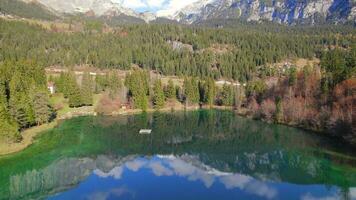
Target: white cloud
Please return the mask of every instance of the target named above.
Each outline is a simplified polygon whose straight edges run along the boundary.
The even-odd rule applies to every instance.
[[[267,199],[272,199],[278,197],[278,191],[264,182],[255,179],[249,176],[222,172],[208,166],[194,162],[197,164],[192,164],[193,162],[188,162],[181,157],[165,156],[159,156],[159,157],[151,159],[135,159],[129,160],[114,168],[109,173],[105,173],[98,169],[94,171],[96,175],[103,178],[112,177],[116,179],[120,179],[125,168],[126,169],[136,172],[143,168],[150,169],[154,175],[159,176],[174,176],[172,175],[183,177],[190,181],[200,181],[204,184],[206,188],[210,188],[217,181],[223,184],[226,189],[233,189],[237,188],[246,192],[247,193],[266,198]],[[320,199],[314,197],[310,194],[303,195],[303,200],[334,200],[334,196]],[[99,194],[93,197],[99,199],[100,196],[107,197],[106,193]],[[350,188],[350,196],[352,197],[355,191]]]
[[[94,174],[102,178],[113,177],[116,179],[121,179],[121,178],[123,171],[123,167],[121,166],[119,166],[114,168],[108,173],[106,173],[98,169],[94,170]]]
[[[146,0],[146,3],[148,7],[155,8],[162,8],[164,4],[166,1],[167,0]]]
[[[169,176],[173,175],[173,172],[162,164],[163,163],[156,161],[152,161],[154,162],[149,162],[151,163],[147,166],[150,168],[151,168],[153,173],[157,176]]]
[[[130,190],[125,187],[122,187],[118,188],[114,188],[108,191],[100,192],[95,192],[91,194],[86,194],[86,197],[82,199],[93,200],[106,200],[110,198],[108,197],[113,197],[118,198],[126,194],[128,194],[132,196],[130,197],[135,197],[135,193],[134,192]]]
[[[179,10],[189,5],[190,4],[197,2],[199,0],[170,0],[168,4],[163,8],[162,9],[157,11],[157,15],[160,16],[169,16],[173,14]]]
[[[172,15],[179,10],[190,4],[197,2],[199,0],[112,0],[112,1],[120,3],[125,7],[127,7],[136,10],[147,10],[152,12],[156,12],[158,16],[168,16]]]
[[[144,8],[147,7],[147,6],[144,1],[140,0],[124,0],[122,3],[123,6],[126,7],[134,9]]]
[[[126,167],[131,170],[131,171],[136,172],[144,166],[147,163],[141,160],[133,160],[135,161],[130,161],[126,163]]]

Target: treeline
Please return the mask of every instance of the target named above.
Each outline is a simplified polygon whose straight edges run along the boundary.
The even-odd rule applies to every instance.
[[[165,75],[191,76],[203,78],[208,77],[216,79],[224,77],[245,82],[252,80],[257,70],[257,66],[262,66],[268,63],[275,63],[286,58],[297,57],[310,58],[315,56],[320,57],[325,48],[334,47],[350,48],[355,42],[353,35],[354,30],[340,27],[341,31],[321,27],[314,30],[310,29],[278,27],[277,32],[273,26],[262,28],[250,26],[238,29],[220,29],[198,28],[168,25],[135,25],[110,28],[105,26],[94,26],[93,30],[99,27],[103,30],[90,31],[90,25],[82,32],[63,33],[50,31],[21,22],[9,22],[0,20],[2,48],[0,50],[0,61],[11,60],[17,60],[27,58],[34,59],[46,66],[54,65],[69,66],[86,64],[101,68],[122,69],[129,69],[133,63],[144,69],[155,70]],[[167,41],[177,41],[192,46],[193,52],[185,48],[175,50]],[[105,31],[105,27],[111,30]]]
[[[183,86],[170,80],[167,84],[163,84],[160,78],[153,79],[147,70],[136,69],[130,72],[123,81],[119,76],[117,71],[112,71],[104,75],[90,76],[89,72],[84,74],[80,84],[78,84],[80,78],[76,77],[73,72],[61,73],[59,77],[53,77],[49,79],[55,82],[57,93],[63,93],[65,98],[67,98],[70,107],[77,107],[93,105],[93,93],[106,94],[113,101],[121,101],[120,104],[127,104],[136,109],[140,109],[145,111],[150,108],[159,109],[163,108],[170,102],[175,102],[183,104],[187,106],[196,105],[201,105],[205,104],[210,106],[217,105],[234,106],[237,101],[241,101],[244,96],[244,90],[231,85],[225,85],[221,88],[216,87],[215,81],[211,78],[200,79],[193,77],[185,77]],[[109,109],[110,114],[117,110]],[[121,95],[121,99],[117,98]],[[105,103],[110,104],[110,102]]]
[[[84,73],[83,77],[81,81],[81,85],[78,84],[78,81],[76,75],[72,72],[68,72],[70,73],[61,73],[59,77],[55,78],[56,77],[50,77],[50,81],[54,81],[57,92],[62,93],[63,93],[64,97],[68,99],[69,108],[70,107],[92,106],[93,104],[93,99],[94,83],[93,79],[89,73]]]
[[[354,48],[349,51],[335,49],[324,54],[321,61],[321,69],[307,66],[299,70],[292,68],[287,71],[287,76],[280,78],[277,84],[272,87],[267,87],[264,81],[257,80],[250,83],[247,88],[247,107],[250,114],[257,118],[261,118],[273,122],[293,125],[314,130],[328,132],[335,136],[346,139],[348,142],[356,144],[355,108],[356,90],[356,51]]]
[[[52,109],[49,103],[49,99],[47,87],[47,82],[43,66],[31,61],[25,61],[21,61],[0,63],[0,141],[11,142],[17,141],[21,139],[19,131],[31,126],[43,124],[49,122],[54,117]]]

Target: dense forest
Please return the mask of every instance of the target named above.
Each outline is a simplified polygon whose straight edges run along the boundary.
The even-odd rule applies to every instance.
[[[353,34],[355,30],[351,27],[330,28],[326,27],[302,28],[288,28],[277,25],[273,26],[243,26],[238,29],[219,29],[197,28],[167,25],[136,25],[108,28],[99,23],[87,23],[83,31],[77,32],[62,32],[54,30],[46,30],[40,27],[32,26],[22,22],[14,22],[0,21],[1,34],[0,39],[2,43],[0,51],[0,61],[8,60],[33,59],[45,66],[57,65],[68,66],[86,64],[101,68],[130,69],[132,63],[146,69],[155,70],[165,75],[176,75],[181,76],[185,75],[218,79],[222,77],[246,82],[251,80],[256,71],[258,66],[281,61],[286,58],[297,57],[307,58],[320,57],[324,49],[339,46],[345,49],[349,49],[356,44]]]
[[[129,25],[117,27],[110,27],[97,21],[86,21],[81,31],[75,28],[76,24],[70,24],[68,30],[61,30],[54,26],[49,28],[18,22],[0,20],[0,116],[1,120],[0,127],[1,139],[12,141],[21,139],[19,131],[32,126],[50,122],[55,116],[55,110],[49,104],[47,86],[48,81],[53,81],[57,87],[57,92],[62,93],[71,107],[89,106],[93,104],[93,93],[107,93],[110,99],[104,99],[102,104],[109,105],[123,88],[127,89],[127,99],[133,108],[145,110],[151,107],[157,109],[163,108],[167,102],[177,101],[185,105],[206,105],[211,107],[215,105],[233,107],[241,113],[272,122],[288,124],[314,130],[328,132],[352,142],[356,143],[355,128],[354,105],[356,85],[355,79],[356,69],[355,30],[349,26],[302,27],[285,27],[277,25],[246,25],[233,29],[196,28],[170,25]],[[79,85],[73,72],[63,73],[58,77],[46,80],[44,68],[52,65],[67,67],[78,65],[87,65],[104,69],[111,69],[109,73],[92,78],[89,73],[85,73]],[[292,58],[320,58],[320,66],[289,67],[281,73],[277,73],[269,64],[280,62]],[[160,79],[152,80],[148,72],[152,70],[163,75],[175,75],[184,79],[183,85],[177,85],[171,81],[167,84],[163,84]],[[215,85],[217,79],[233,80],[244,83],[246,87],[225,84],[222,88]],[[116,69],[133,70],[123,81],[117,76]],[[278,78],[274,85],[267,85],[268,79]]]

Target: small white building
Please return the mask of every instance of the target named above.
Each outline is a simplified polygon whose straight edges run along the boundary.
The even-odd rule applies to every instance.
[[[47,86],[50,93],[51,94],[55,94],[55,86],[54,82],[49,82]]]

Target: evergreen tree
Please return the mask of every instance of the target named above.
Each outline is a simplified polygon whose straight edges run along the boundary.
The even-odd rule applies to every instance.
[[[167,99],[172,99],[176,98],[176,91],[173,81],[171,79],[168,81],[168,85],[165,90],[165,95]]]
[[[198,83],[195,78],[185,78],[184,83],[184,88],[185,102],[188,104],[194,104],[199,103],[200,96],[199,93],[199,88]]]
[[[154,84],[153,93],[154,91],[153,101],[154,107],[157,109],[163,108],[165,104],[165,98],[163,89],[161,80],[156,80]]]
[[[148,97],[149,91],[148,76],[146,71],[138,70],[134,70],[131,74],[126,77],[125,83],[126,87],[129,89],[129,94],[133,99],[134,104],[136,108],[143,109],[141,110],[146,111],[148,107]]]
[[[37,125],[40,125],[49,122],[51,114],[51,110],[50,110],[48,94],[45,92],[38,92],[34,95],[34,99],[33,106],[34,104],[35,117]]]
[[[108,78],[108,84],[109,94],[112,99],[117,95],[122,87],[122,83],[119,77],[117,72],[115,71],[111,72],[110,71]]]
[[[297,69],[294,67],[292,67],[289,71],[288,77],[289,85],[290,86],[292,86],[296,84],[297,80]]]
[[[20,72],[16,71],[12,78],[10,82],[9,90],[10,94],[9,105],[12,117],[14,118],[20,127],[21,128],[26,128],[34,122],[33,111],[32,107],[29,101],[29,96],[27,92],[28,92],[30,87],[29,88],[30,83],[27,81],[26,77],[21,74]]]
[[[206,80],[204,84],[204,102],[208,104],[209,106],[213,106],[214,103],[216,98],[217,89],[215,83],[215,81],[211,78],[206,79]]]
[[[222,92],[221,97],[222,105],[229,106],[233,106],[234,104],[234,96],[235,98],[234,90],[233,86],[225,84],[224,85],[222,89]]]
[[[59,77],[59,78],[55,80],[55,82],[57,89],[58,92],[63,93],[64,97],[67,98],[69,97],[70,87],[69,89],[70,78],[70,74],[68,73],[64,73],[62,72]]]
[[[93,104],[93,80],[90,74],[87,72],[88,73],[84,73],[82,82],[81,91],[81,97],[83,105],[88,106],[94,105]]]
[[[67,84],[68,88],[68,98],[69,106],[72,107],[79,107],[83,105],[82,102],[80,89],[76,81],[76,79],[75,75],[71,73],[70,75],[69,73],[69,79]]]
[[[6,100],[5,90],[5,86],[0,83],[0,142],[15,141],[19,139],[20,137],[18,130],[17,124],[12,120],[8,112]]]

